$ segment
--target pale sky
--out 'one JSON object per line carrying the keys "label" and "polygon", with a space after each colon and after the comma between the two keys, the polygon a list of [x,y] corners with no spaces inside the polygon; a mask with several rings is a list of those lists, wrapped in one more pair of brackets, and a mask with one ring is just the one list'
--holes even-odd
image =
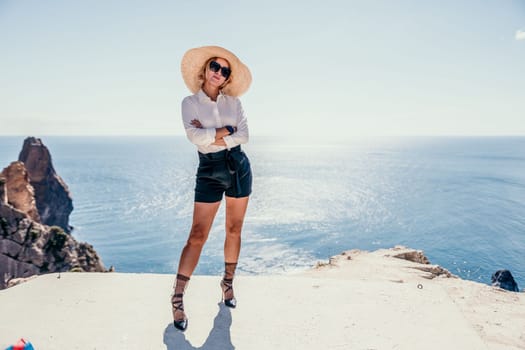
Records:
{"label": "pale sky", "polygon": [[400,1],[389,0],[335,1],[222,1],[38,0],[10,1],[0,0],[0,135],[183,135],[179,103],[189,93],[180,76],[180,60],[186,49],[206,45],[221,45],[236,53],[251,69],[254,78],[250,90],[241,97],[252,135],[271,135],[317,141],[368,135],[525,135],[525,1],[490,0]]}

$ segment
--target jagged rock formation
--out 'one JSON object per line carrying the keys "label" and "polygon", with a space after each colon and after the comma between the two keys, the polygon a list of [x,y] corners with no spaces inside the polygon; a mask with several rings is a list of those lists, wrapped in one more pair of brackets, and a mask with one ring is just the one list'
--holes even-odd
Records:
{"label": "jagged rock formation", "polygon": [[7,167],[0,174],[5,180],[5,192],[6,198],[5,203],[9,202],[14,207],[27,214],[34,221],[40,222],[40,217],[37,210],[34,195],[34,190],[30,183],[27,171],[22,162],[13,162]]}
{"label": "jagged rock formation", "polygon": [[63,228],[66,232],[70,232],[72,228],[69,225],[69,216],[73,209],[72,199],[67,186],[60,176],[57,175],[53,166],[50,152],[40,139],[32,137],[28,137],[25,141],[19,156],[19,161],[24,163],[26,169],[29,175],[30,182],[34,189],[34,194],[41,223],[51,226],[55,225]]}
{"label": "jagged rock formation", "polygon": [[2,177],[0,173],[0,204],[3,203],[7,203],[7,192],[5,184],[6,182],[6,178]]}
{"label": "jagged rock formation", "polygon": [[397,246],[397,249],[401,251],[400,252],[393,255],[393,257],[397,258],[414,262],[420,264],[430,264],[430,261],[428,259],[421,250],[405,249],[403,247]]}
{"label": "jagged rock formation", "polygon": [[519,292],[519,288],[512,274],[509,270],[498,270],[491,276],[491,280],[492,286],[498,287],[505,290],[513,292]]}
{"label": "jagged rock formation", "polygon": [[7,287],[12,279],[50,272],[69,271],[104,272],[105,268],[100,258],[91,245],[77,242],[73,237],[57,226],[48,227],[32,220],[24,213],[2,203],[0,207],[0,289]]}
{"label": "jagged rock formation", "polygon": [[[67,187],[54,171],[49,153],[40,140],[30,138],[25,141],[21,157],[29,161],[34,172],[28,172],[22,162],[13,162],[0,173],[0,289],[10,286],[13,281],[43,273],[65,271],[105,272],[105,269],[101,259],[91,245],[78,242],[60,226],[49,226],[39,222],[45,217],[54,220],[58,219],[68,227],[68,216],[72,208],[71,204],[67,205],[67,198],[71,201]],[[40,186],[46,183],[53,189],[40,188],[41,197],[37,197],[32,185],[33,181],[32,174],[37,176],[35,183]],[[43,199],[52,201],[39,205],[39,200]],[[43,208],[44,215],[40,214],[37,208]],[[37,159],[41,159],[44,165],[38,163]],[[58,200],[61,204],[57,205],[53,202]],[[61,211],[57,215],[56,210]]]}
{"label": "jagged rock formation", "polygon": [[[328,263],[318,263],[316,269],[329,269],[335,267],[340,268],[344,266],[349,267],[354,266],[356,261],[364,262],[368,260],[376,262],[370,265],[377,269],[377,258],[383,259],[385,263],[380,267],[384,272],[389,270],[391,276],[399,275],[401,277],[393,282],[403,282],[408,276],[413,275],[419,278],[431,279],[438,278],[455,278],[457,277],[441,266],[431,264],[428,258],[424,255],[423,251],[409,248],[402,246],[396,246],[389,249],[380,249],[373,252],[369,252],[358,250],[354,250],[346,251],[338,255],[331,257]],[[363,268],[364,264],[360,270],[351,269],[350,273],[355,276],[359,276],[366,277],[377,272]]]}

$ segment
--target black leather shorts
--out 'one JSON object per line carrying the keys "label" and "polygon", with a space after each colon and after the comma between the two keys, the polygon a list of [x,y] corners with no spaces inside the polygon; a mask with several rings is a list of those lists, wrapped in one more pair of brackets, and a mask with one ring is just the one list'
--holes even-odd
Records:
{"label": "black leather shorts", "polygon": [[213,153],[203,154],[199,152],[199,165],[196,176],[195,198],[195,202],[202,202],[211,203],[221,201],[224,193],[229,197],[239,198],[250,196],[252,189],[252,174],[249,159],[241,149],[239,145],[229,150],[225,150]]}

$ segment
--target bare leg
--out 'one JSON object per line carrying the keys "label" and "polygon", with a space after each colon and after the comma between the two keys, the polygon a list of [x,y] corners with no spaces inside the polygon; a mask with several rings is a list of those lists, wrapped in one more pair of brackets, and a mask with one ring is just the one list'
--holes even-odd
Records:
{"label": "bare leg", "polygon": [[192,274],[199,260],[202,249],[206,241],[214,219],[221,202],[209,203],[204,203],[196,202],[194,205],[193,221],[191,230],[186,244],[182,252],[179,263],[178,274],[190,277]]}
{"label": "bare leg", "polygon": [[225,272],[221,285],[224,293],[224,301],[232,300],[233,304],[232,308],[235,307],[234,295],[232,286],[233,284],[233,279],[240,252],[241,244],[241,232],[247,208],[249,197],[238,198],[226,197],[226,225],[225,223],[226,237],[224,246]]}
{"label": "bare leg", "polygon": [[226,236],[224,248],[224,254],[225,262],[237,263],[239,257],[241,244],[241,233],[245,215],[246,213],[249,197],[235,198],[226,196],[226,223],[225,228],[226,232]]}
{"label": "bare leg", "polygon": [[173,310],[173,317],[174,321],[180,321],[186,319],[183,305],[182,298],[186,284],[191,276],[199,260],[202,249],[206,241],[214,219],[221,202],[209,203],[204,203],[196,202],[194,205],[193,220],[192,227],[186,244],[183,250],[180,258],[177,277],[174,289],[174,294],[172,298]]}

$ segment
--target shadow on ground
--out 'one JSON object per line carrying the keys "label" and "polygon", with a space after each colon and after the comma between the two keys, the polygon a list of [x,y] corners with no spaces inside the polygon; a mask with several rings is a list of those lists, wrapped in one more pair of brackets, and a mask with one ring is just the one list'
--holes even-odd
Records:
{"label": "shadow on ground", "polygon": [[[203,345],[199,347],[195,347],[186,339],[185,334],[175,329],[172,323],[169,323],[164,332],[163,340],[167,350],[192,350],[196,349],[203,350],[233,350],[235,348],[231,342],[231,335],[230,330],[232,322],[231,310],[222,303],[219,303],[219,311],[213,322],[213,327]],[[191,320],[188,327],[192,327]]]}

